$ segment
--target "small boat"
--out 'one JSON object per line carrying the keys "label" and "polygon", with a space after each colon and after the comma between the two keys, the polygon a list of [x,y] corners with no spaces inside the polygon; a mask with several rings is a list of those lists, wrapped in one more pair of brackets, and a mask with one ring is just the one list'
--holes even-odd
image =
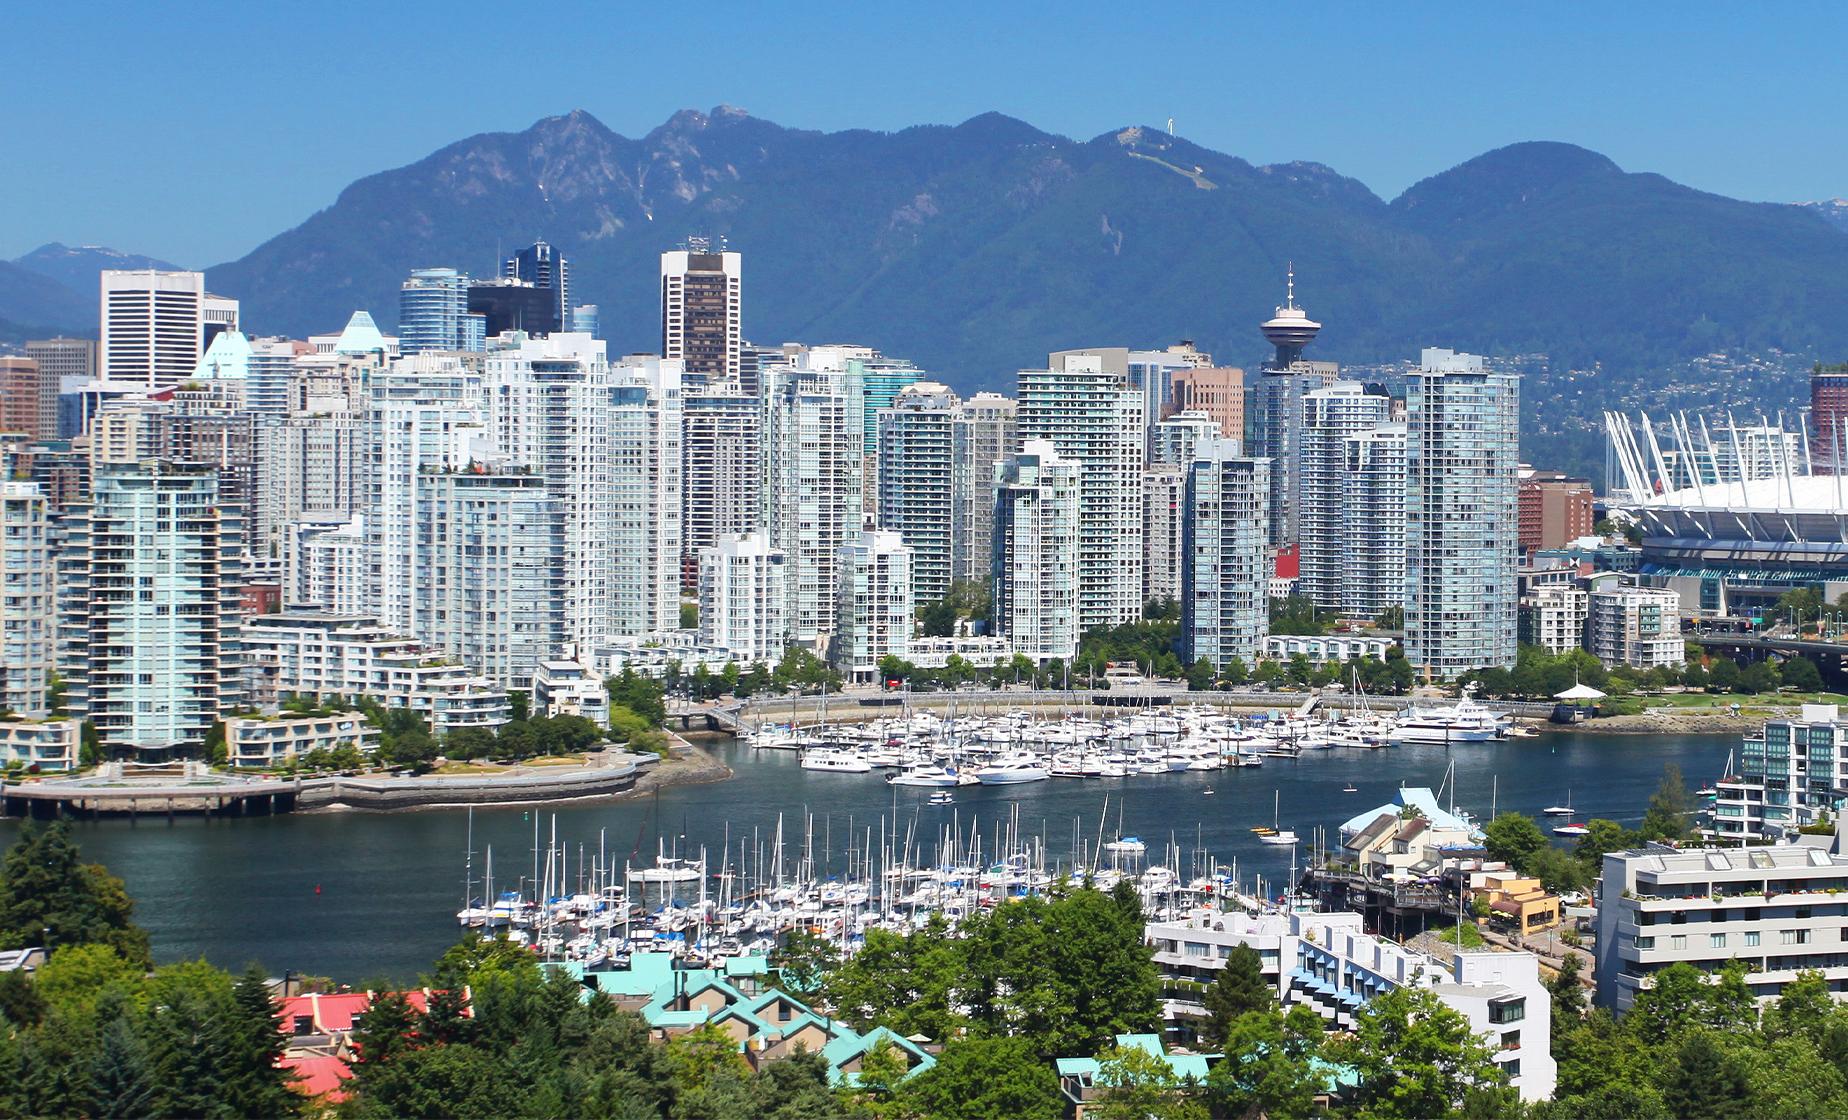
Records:
{"label": "small boat", "polygon": [[1343,788],[1342,792],[1347,793],[1358,793],[1358,788],[1353,783],[1349,782]]}
{"label": "small boat", "polygon": [[1213,795],[1215,791],[1210,787],[1203,789],[1203,795]]}
{"label": "small boat", "polygon": [[1570,789],[1564,804],[1547,807],[1541,811],[1544,815],[1553,816],[1564,816],[1569,817],[1573,815],[1575,811],[1572,806]]}
{"label": "small boat", "polygon": [[946,805],[953,804],[953,795],[946,789],[938,789],[931,794],[929,798],[929,803],[933,805]]}
{"label": "small boat", "polygon": [[1295,845],[1299,839],[1292,830],[1281,830],[1279,822],[1280,810],[1280,791],[1274,791],[1274,813],[1273,826],[1267,829],[1257,830],[1259,842],[1274,845]]}
{"label": "small boat", "polygon": [[803,751],[800,757],[800,766],[803,770],[842,773],[869,773],[872,768],[871,764],[854,754],[844,750],[823,747]]}
{"label": "small boat", "polygon": [[1552,828],[1553,835],[1572,837],[1585,836],[1590,832],[1589,828],[1583,824],[1569,823]]}

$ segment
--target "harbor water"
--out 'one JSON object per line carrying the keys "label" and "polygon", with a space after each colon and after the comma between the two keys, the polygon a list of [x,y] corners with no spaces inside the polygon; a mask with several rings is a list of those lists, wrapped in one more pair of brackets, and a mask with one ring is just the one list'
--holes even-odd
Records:
{"label": "harbor water", "polygon": [[[487,847],[493,846],[496,886],[513,888],[534,872],[534,825],[568,849],[572,871],[595,860],[600,842],[612,866],[650,861],[661,845],[695,858],[703,845],[715,870],[726,840],[735,865],[740,843],[768,845],[782,814],[785,851],[800,850],[811,827],[816,862],[844,871],[847,849],[879,848],[882,817],[930,844],[950,823],[992,837],[996,826],[1014,824],[1021,836],[1042,837],[1051,860],[1067,859],[1076,835],[1088,846],[1121,833],[1144,839],[1150,862],[1163,860],[1172,841],[1184,874],[1202,853],[1237,869],[1242,883],[1287,884],[1293,850],[1260,844],[1250,829],[1277,820],[1307,843],[1357,814],[1391,800],[1398,785],[1439,787],[1455,771],[1441,798],[1486,820],[1493,809],[1534,814],[1569,797],[1580,821],[1596,816],[1637,823],[1668,764],[1679,765],[1691,788],[1716,780],[1737,736],[1649,736],[1568,733],[1466,746],[1403,746],[1380,750],[1322,750],[1252,768],[957,788],[952,806],[929,805],[930,789],[889,787],[881,775],[804,772],[794,751],[758,751],[731,743],[715,749],[737,774],[723,783],[672,788],[630,800],[549,806],[391,813],[312,813],[273,817],[79,822],[74,830],[86,856],[124,878],[161,962],[202,957],[233,970],[255,960],[275,975],[288,970],[350,982],[415,980],[457,936],[471,828],[477,895]],[[0,822],[0,840],[10,843],[21,824]]]}

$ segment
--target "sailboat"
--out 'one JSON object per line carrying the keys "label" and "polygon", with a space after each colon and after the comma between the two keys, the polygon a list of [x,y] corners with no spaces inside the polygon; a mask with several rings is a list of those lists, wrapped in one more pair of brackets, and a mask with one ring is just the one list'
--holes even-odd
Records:
{"label": "sailboat", "polygon": [[1542,810],[1544,815],[1553,816],[1564,816],[1569,817],[1573,815],[1575,811],[1572,806],[1571,791],[1569,787],[1567,797],[1563,805],[1550,806]]}
{"label": "sailboat", "polygon": [[1273,826],[1269,830],[1259,833],[1258,838],[1261,843],[1276,845],[1295,845],[1298,840],[1297,835],[1291,830],[1280,830],[1279,820],[1280,812],[1280,791],[1274,791],[1274,805]]}

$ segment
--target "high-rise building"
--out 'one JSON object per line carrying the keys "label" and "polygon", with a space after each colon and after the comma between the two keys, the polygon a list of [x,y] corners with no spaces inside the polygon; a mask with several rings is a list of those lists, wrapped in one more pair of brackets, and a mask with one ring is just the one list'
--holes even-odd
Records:
{"label": "high-rise building", "polygon": [[1848,364],[1825,365],[1817,364],[1813,369],[1810,380],[1810,446],[1814,472],[1820,474],[1840,473],[1839,464],[1848,464]]}
{"label": "high-rise building", "polygon": [[295,386],[299,358],[305,356],[293,340],[277,337],[248,340],[249,352],[245,360],[246,367],[243,406],[246,411],[261,417],[283,418],[297,410],[292,399]]}
{"label": "high-rise building", "polygon": [[563,329],[556,301],[556,294],[552,289],[511,277],[471,281],[468,287],[468,313],[481,318],[484,337],[492,339],[506,332],[521,332],[534,337],[553,334]]}
{"label": "high-rise building", "polygon": [[912,550],[913,595],[920,604],[936,603],[947,594],[954,575],[955,432],[961,401],[946,385],[919,381],[906,387],[878,416],[876,484],[878,525],[899,534]]}
{"label": "high-rise building", "polygon": [[572,332],[588,334],[594,337],[600,337],[600,319],[599,306],[595,304],[583,304],[572,308],[569,328]]}
{"label": "high-rise building", "polygon": [[682,400],[682,589],[699,587],[701,554],[726,538],[755,531],[759,526],[762,438],[762,406],[755,394],[745,392],[739,382],[716,381],[686,392]]}
{"label": "high-rise building", "polygon": [[[843,360],[857,372],[862,386],[864,415],[863,419],[864,453],[868,458],[878,453],[879,415],[893,405],[908,387],[924,382],[925,374],[908,361],[888,358],[871,349],[851,348],[857,352],[843,355]],[[819,347],[811,349],[833,349]]]}
{"label": "high-rise building", "polygon": [[54,376],[33,358],[0,356],[0,432],[23,435],[32,440],[56,439],[58,425],[58,387]]}
{"label": "high-rise building", "polygon": [[1407,571],[1405,604],[1406,656],[1417,671],[1446,681],[1474,668],[1514,666],[1518,634],[1517,563],[1518,375],[1489,369],[1481,357],[1440,349],[1425,349],[1419,370],[1410,377],[1407,400]]}
{"label": "high-rise building", "polygon": [[1392,422],[1346,437],[1343,446],[1343,469],[1347,478],[1343,489],[1340,537],[1342,543],[1339,611],[1349,618],[1374,619],[1388,608],[1404,605],[1406,546],[1405,517],[1406,474],[1406,424]]}
{"label": "high-rise building", "polygon": [[700,552],[699,601],[699,630],[702,643],[727,649],[739,660],[773,663],[782,655],[787,643],[787,566],[785,554],[771,546],[765,533],[754,532],[746,534],[727,534]]}
{"label": "high-rise building", "polygon": [[1218,425],[1218,434],[1243,440],[1245,432],[1245,390],[1243,369],[1234,367],[1203,366],[1176,370],[1172,377],[1168,409],[1161,418],[1184,412],[1200,412],[1210,416]]}
{"label": "high-rise building", "polygon": [[682,369],[679,360],[633,355],[611,368],[609,447],[611,474],[611,594],[614,606],[609,636],[638,637],[679,629],[682,484]]}
{"label": "high-rise building", "polygon": [[1051,441],[1026,440],[1019,451],[996,466],[991,604],[993,624],[1015,652],[1039,663],[1072,657],[1077,651],[1080,632],[1078,595],[1081,469],[1077,462],[1060,457]]}
{"label": "high-rise building", "polygon": [[786,554],[789,602],[786,617],[791,643],[812,644],[828,635],[834,626],[838,552],[861,531],[863,515],[863,400],[858,373],[812,352],[799,355],[795,363],[765,369],[762,510],[770,545]]}
{"label": "high-rise building", "polygon": [[1285,305],[1277,307],[1274,317],[1260,326],[1263,334],[1275,347],[1275,357],[1263,370],[1253,394],[1247,453],[1272,459],[1269,529],[1272,545],[1287,545],[1297,542],[1297,467],[1300,455],[1301,400],[1306,393],[1333,383],[1338,371],[1333,363],[1303,361],[1302,350],[1314,339],[1321,326],[1293,303],[1293,269],[1288,276]]}
{"label": "high-rise building", "polygon": [[904,658],[909,654],[914,618],[912,552],[899,533],[877,529],[862,531],[841,547],[837,563],[838,589],[836,600],[837,616],[831,640],[831,661],[846,677],[867,680],[877,674],[879,662],[888,655]]}
{"label": "high-rise building", "polygon": [[408,355],[429,351],[477,351],[484,348],[487,325],[485,315],[470,311],[470,279],[468,274],[451,268],[415,269],[401,287],[398,332],[400,354]]}
{"label": "high-rise building", "polygon": [[501,473],[479,467],[470,470],[426,474],[416,499],[412,595],[420,601],[413,613],[419,624],[412,636],[457,658],[508,689],[527,690],[539,662],[556,655],[568,641],[563,594],[565,522],[560,504],[538,475]]}
{"label": "high-rise building", "polygon": [[[1340,610],[1344,600],[1350,540],[1346,535],[1350,476],[1347,466],[1347,439],[1387,422],[1392,401],[1385,393],[1352,381],[1341,381],[1302,395],[1297,481],[1299,491],[1297,504],[1299,556],[1298,593],[1311,599],[1319,609]],[[1371,582],[1377,577],[1369,574],[1361,577]]]}
{"label": "high-rise building", "polygon": [[1079,623],[1081,632],[1138,620],[1142,615],[1143,506],[1141,487],[1146,435],[1141,391],[1128,387],[1123,376],[1108,372],[1105,359],[1091,353],[1051,354],[1048,369],[1020,371],[1018,425],[1022,440],[1049,440],[1060,456],[1075,461],[1080,468]]}
{"label": "high-rise building", "polygon": [[1143,596],[1145,601],[1179,601],[1184,547],[1185,476],[1182,468],[1164,461],[1152,464],[1144,473],[1144,535],[1145,547]]}
{"label": "high-rise building", "polygon": [[[1151,426],[1149,430],[1148,463],[1182,467],[1192,461],[1194,447],[1200,439],[1212,436],[1223,436],[1216,421],[1204,412],[1185,411],[1175,414]],[[1243,439],[1236,434],[1227,438]]]}
{"label": "high-rise building", "polygon": [[157,759],[199,751],[219,714],[243,703],[241,600],[244,546],[241,510],[220,500],[217,473],[210,468],[150,461],[98,464],[90,502],[67,511],[57,560],[59,673],[66,683],[65,712],[92,722],[105,749]]}
{"label": "high-rise building", "polygon": [[1593,492],[1588,480],[1569,477],[1558,471],[1538,471],[1522,469],[1518,479],[1519,550],[1527,558],[1537,549],[1561,548],[1573,541],[1592,535],[1594,527]]}
{"label": "high-rise building", "polygon": [[5,593],[0,596],[0,709],[20,717],[41,718],[48,714],[47,693],[56,662],[56,628],[54,562],[51,541],[50,509],[46,498],[37,486],[28,482],[0,480],[0,585]]}
{"label": "high-rise building", "polygon": [[286,607],[312,607],[342,616],[365,615],[373,609],[365,517],[360,515],[341,523],[290,522],[287,527],[290,535],[284,550],[283,600]]}
{"label": "high-rise building", "polygon": [[1194,460],[1187,465],[1183,520],[1182,617],[1181,629],[1182,657],[1189,665],[1202,658],[1222,670],[1236,657],[1248,666],[1257,664],[1268,623],[1270,568],[1267,528],[1271,463],[1267,458],[1242,456],[1239,441],[1210,436],[1196,444]]}
{"label": "high-rise building", "polygon": [[60,338],[27,341],[24,355],[39,363],[42,372],[58,385],[58,417],[55,438],[68,440],[81,433],[83,418],[81,395],[84,386],[95,380],[99,374],[97,344],[94,339]]}
{"label": "high-rise building", "polygon": [[1145,423],[1152,425],[1175,409],[1175,387],[1177,382],[1192,371],[1212,367],[1212,356],[1198,350],[1190,339],[1162,350],[1143,351],[1129,350],[1125,356],[1125,371],[1128,385],[1143,392]]}
{"label": "high-rise building", "polygon": [[708,238],[691,238],[686,249],[663,252],[661,258],[662,355],[683,361],[688,385],[721,380],[743,381],[751,388],[742,366],[741,256],[738,252],[714,251]]}
{"label": "high-rise building", "polygon": [[163,389],[187,379],[217,333],[238,328],[238,301],[207,293],[202,273],[152,270],[119,271],[106,270],[101,273],[100,355],[102,380]]}
{"label": "high-rise building", "polygon": [[569,264],[566,258],[553,247],[542,240],[516,251],[504,264],[503,276],[549,290],[552,294],[555,330],[565,330],[571,321],[572,311],[569,283]]}
{"label": "high-rise building", "polygon": [[953,421],[952,527],[951,532],[952,579],[988,584],[992,576],[996,468],[1018,450],[1017,402],[987,391],[963,401]]}
{"label": "high-rise building", "polygon": [[1608,667],[1624,666],[1640,669],[1681,666],[1686,660],[1680,621],[1680,596],[1675,590],[1614,584],[1593,589],[1586,600],[1588,649]]}

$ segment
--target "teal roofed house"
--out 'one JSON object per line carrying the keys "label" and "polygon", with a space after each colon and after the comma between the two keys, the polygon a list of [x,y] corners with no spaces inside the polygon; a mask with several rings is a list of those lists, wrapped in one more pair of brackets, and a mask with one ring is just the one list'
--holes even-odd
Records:
{"label": "teal roofed house", "polygon": [[[1173,1053],[1168,1050],[1159,1034],[1122,1034],[1115,1036],[1116,1047],[1123,1050],[1138,1049],[1166,1063],[1177,1082],[1204,1085],[1211,1067],[1223,1060],[1247,1060],[1255,1054],[1229,1059],[1220,1054]],[[1075,1105],[1074,1120],[1085,1120],[1088,1110],[1109,1087],[1100,1081],[1104,1062],[1099,1058],[1057,1058],[1055,1065],[1062,1092]],[[1330,1063],[1318,1058],[1312,1060],[1311,1068],[1319,1077],[1318,1095],[1326,1099],[1351,1089],[1358,1083],[1358,1075],[1351,1068]]]}
{"label": "teal roofed house", "polygon": [[587,990],[607,994],[617,1005],[640,1015],[662,1041],[711,1024],[730,1036],[753,1067],[803,1051],[820,1054],[828,1064],[830,1081],[837,1085],[853,1085],[865,1054],[885,1042],[904,1055],[912,1073],[931,1067],[935,1059],[915,1042],[881,1027],[864,1033],[815,1009],[775,986],[776,974],[765,955],[750,955],[729,959],[719,968],[679,968],[670,953],[636,952],[626,968],[585,972],[578,964],[552,965],[578,978]]}

